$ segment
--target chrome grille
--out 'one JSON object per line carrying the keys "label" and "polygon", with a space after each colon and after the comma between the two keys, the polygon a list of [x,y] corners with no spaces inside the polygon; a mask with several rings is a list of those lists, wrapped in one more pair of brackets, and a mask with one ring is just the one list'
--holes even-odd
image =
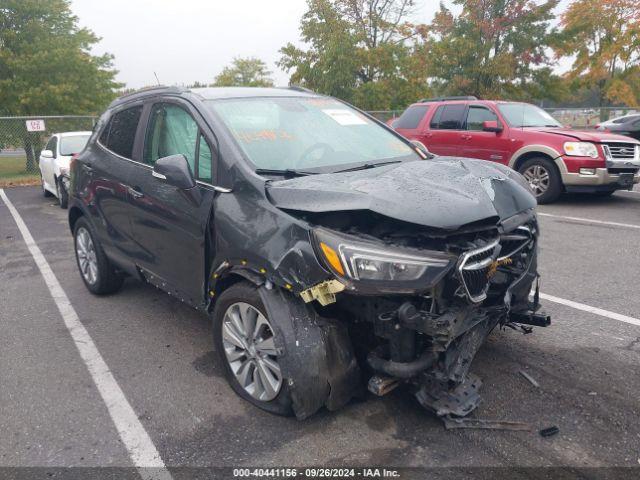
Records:
{"label": "chrome grille", "polygon": [[640,148],[637,144],[631,143],[608,143],[602,145],[605,155],[609,160],[618,161],[640,161]]}
{"label": "chrome grille", "polygon": [[511,233],[502,235],[500,239],[501,250],[498,260],[502,260],[511,257],[519,252],[529,245],[533,238],[531,230],[528,226],[520,226]]}
{"label": "chrome grille", "polygon": [[482,247],[465,252],[461,257],[458,268],[459,275],[467,295],[471,301],[476,303],[480,302],[486,298],[486,294],[489,283],[489,277],[488,275],[491,265],[495,259],[496,252],[499,242],[498,238],[490,243]]}

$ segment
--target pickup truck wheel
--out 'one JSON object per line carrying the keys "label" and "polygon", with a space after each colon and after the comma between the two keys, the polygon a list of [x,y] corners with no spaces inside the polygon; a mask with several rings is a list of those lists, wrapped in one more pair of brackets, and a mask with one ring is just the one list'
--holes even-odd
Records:
{"label": "pickup truck wheel", "polygon": [[74,243],[77,263],[81,276],[85,285],[90,292],[97,295],[103,295],[113,293],[120,289],[124,280],[123,276],[116,271],[105,254],[102,248],[97,240],[93,230],[89,223],[85,218],[82,217],[76,221],[74,232]]}
{"label": "pickup truck wheel", "polygon": [[544,204],[551,203],[558,199],[562,191],[562,181],[556,166],[551,160],[543,157],[535,157],[525,161],[518,170],[525,178],[529,184],[537,200],[538,204]]}
{"label": "pickup truck wheel", "polygon": [[225,375],[231,387],[239,396],[265,411],[279,415],[288,416],[292,414],[292,401],[286,380],[283,376],[278,359],[279,353],[274,342],[276,331],[270,323],[256,287],[244,282],[240,282],[233,285],[223,292],[217,300],[213,313],[213,327],[215,348],[224,367]]}
{"label": "pickup truck wheel", "polygon": [[66,209],[68,206],[68,193],[61,179],[57,179],[56,182],[57,197],[59,202],[59,204],[62,209]]}

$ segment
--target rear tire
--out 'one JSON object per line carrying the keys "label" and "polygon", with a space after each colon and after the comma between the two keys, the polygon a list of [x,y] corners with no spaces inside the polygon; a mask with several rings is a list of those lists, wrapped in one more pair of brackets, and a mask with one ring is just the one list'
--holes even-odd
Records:
{"label": "rear tire", "polygon": [[56,184],[57,196],[59,204],[62,209],[67,209],[68,205],[68,193],[61,179],[56,179]]}
{"label": "rear tire", "polygon": [[91,293],[98,295],[104,295],[114,293],[120,289],[124,280],[123,275],[117,272],[107,257],[98,241],[93,228],[90,224],[84,217],[80,217],[76,222],[74,228],[74,243],[77,263],[81,277],[87,288]]}
{"label": "rear tire", "polygon": [[529,184],[536,198],[538,204],[547,204],[556,201],[562,193],[563,189],[561,177],[557,167],[553,161],[544,157],[535,157],[527,160],[521,164],[518,170],[525,178]]}
{"label": "rear tire", "polygon": [[[287,381],[280,372],[273,340],[277,334],[277,329],[272,328],[256,286],[245,282],[239,282],[226,289],[217,299],[212,315],[214,344],[219,360],[223,365],[225,376],[231,387],[239,396],[261,409],[271,413],[283,416],[293,415],[292,400]],[[264,386],[269,382],[270,388]],[[262,396],[265,400],[256,398]]]}

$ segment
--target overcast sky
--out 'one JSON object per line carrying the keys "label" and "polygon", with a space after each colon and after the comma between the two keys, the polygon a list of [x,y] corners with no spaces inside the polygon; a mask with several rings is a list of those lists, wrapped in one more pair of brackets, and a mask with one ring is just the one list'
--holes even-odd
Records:
{"label": "overcast sky", "polygon": [[[97,53],[109,52],[115,56],[114,64],[119,73],[118,80],[133,88],[155,84],[154,71],[163,84],[186,84],[197,81],[210,83],[219,72],[237,56],[255,56],[267,62],[277,85],[288,85],[288,75],[276,67],[275,62],[279,57],[278,50],[288,42],[299,43],[299,23],[307,7],[304,0],[72,0],[72,10],[79,18],[79,24],[94,31],[103,41],[93,50]],[[439,6],[438,0],[419,0],[413,22],[429,23]]]}

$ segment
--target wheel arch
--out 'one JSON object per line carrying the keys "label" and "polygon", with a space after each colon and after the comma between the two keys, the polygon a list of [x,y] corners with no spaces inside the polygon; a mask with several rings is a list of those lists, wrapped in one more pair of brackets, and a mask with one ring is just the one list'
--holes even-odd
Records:
{"label": "wheel arch", "polygon": [[266,280],[248,269],[237,268],[229,270],[218,276],[215,273],[211,274],[208,288],[208,292],[210,300],[207,311],[212,311],[218,297],[226,290],[232,286],[240,282],[247,282],[257,287],[262,286]]}
{"label": "wheel arch", "polygon": [[68,218],[69,226],[72,233],[74,231],[75,225],[79,218],[83,217],[84,216],[84,212],[78,207],[77,206],[73,206],[69,209]]}

